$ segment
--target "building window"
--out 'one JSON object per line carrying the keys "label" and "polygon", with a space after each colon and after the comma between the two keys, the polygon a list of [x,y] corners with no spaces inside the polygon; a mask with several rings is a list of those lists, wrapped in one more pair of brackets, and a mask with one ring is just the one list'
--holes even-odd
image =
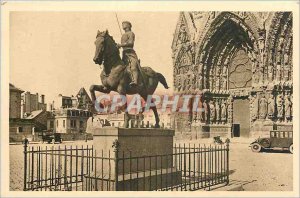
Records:
{"label": "building window", "polygon": [[56,126],[58,127],[58,119],[56,122]]}
{"label": "building window", "polygon": [[63,120],[63,126],[65,129],[65,120]]}
{"label": "building window", "polygon": [[80,121],[80,128],[83,128],[84,123],[82,122],[84,121]]}
{"label": "building window", "polygon": [[18,132],[23,132],[23,127],[18,127]]}
{"label": "building window", "polygon": [[72,128],[76,128],[76,120],[71,120],[71,126]]}
{"label": "building window", "polygon": [[54,121],[50,121],[50,127],[51,129],[54,128]]}

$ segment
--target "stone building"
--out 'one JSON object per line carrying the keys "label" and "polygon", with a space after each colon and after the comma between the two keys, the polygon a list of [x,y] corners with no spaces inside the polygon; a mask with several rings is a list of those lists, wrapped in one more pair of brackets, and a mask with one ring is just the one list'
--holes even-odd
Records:
{"label": "stone building", "polygon": [[47,120],[50,112],[45,111],[46,105],[44,102],[44,95],[41,96],[41,101],[39,101],[38,94],[32,94],[29,92],[25,92],[21,89],[17,88],[12,84],[9,85],[10,91],[9,116],[9,133],[10,141],[14,142],[18,141],[22,141],[25,136],[29,138],[34,139],[35,132],[40,132],[46,129]]}
{"label": "stone building", "polygon": [[47,121],[49,117],[50,117],[52,113],[44,110],[38,110],[31,112],[31,113],[28,117],[24,118],[10,118],[9,123],[9,133],[10,141],[15,142],[23,141],[21,140],[25,137],[29,138],[32,140],[36,138],[42,132],[47,129]]}
{"label": "stone building", "polygon": [[21,118],[21,95],[24,91],[16,87],[12,84],[10,82],[9,87],[9,118]]}
{"label": "stone building", "polygon": [[90,110],[91,106],[92,106],[92,102],[88,94],[84,88],[82,87],[78,92],[76,96],[72,95],[73,96],[64,96],[61,94],[58,95],[54,100],[52,104],[49,104],[52,106],[48,109],[50,110],[52,109],[69,108],[76,108],[81,109]]}
{"label": "stone building", "polygon": [[92,113],[86,110],[70,108],[62,108],[64,109],[54,110],[53,112],[54,116],[50,117],[48,117],[47,129],[54,132],[59,133],[69,134],[70,133],[85,133],[86,131],[88,118],[92,116]]}
{"label": "stone building", "polygon": [[67,108],[71,108],[76,105],[77,105],[76,98],[77,97],[71,96],[64,96],[61,94],[59,94],[54,100],[52,106],[53,104],[52,108],[54,109]]}
{"label": "stone building", "polygon": [[32,113],[30,112],[41,110],[46,110],[45,97],[45,95],[40,95],[40,97],[38,93],[34,94],[33,94],[28,91],[22,95],[22,116],[25,117],[29,116]]}
{"label": "stone building", "polygon": [[76,95],[78,103],[77,108],[81,109],[90,110],[92,105],[92,101],[88,94],[86,90],[82,87],[79,91],[77,95]]}
{"label": "stone building", "polygon": [[87,121],[89,117],[92,117],[92,114],[90,110],[91,104],[91,100],[85,89],[81,88],[77,94],[77,95],[68,96],[64,96],[61,94],[58,95],[50,106],[49,110],[54,114],[50,117],[48,117],[47,126],[47,131],[52,131],[56,133],[69,134],[81,134],[86,132],[87,126]]}
{"label": "stone building", "polygon": [[[196,133],[198,137],[210,137],[215,135],[252,137],[268,135],[268,131],[274,129],[292,130],[293,88],[293,29],[292,25],[293,17],[291,12],[181,12],[179,18],[172,43],[174,86],[175,94],[186,94],[199,95],[203,112],[180,114],[176,115],[176,131],[185,131],[189,133]],[[192,98],[191,105],[196,98]]]}

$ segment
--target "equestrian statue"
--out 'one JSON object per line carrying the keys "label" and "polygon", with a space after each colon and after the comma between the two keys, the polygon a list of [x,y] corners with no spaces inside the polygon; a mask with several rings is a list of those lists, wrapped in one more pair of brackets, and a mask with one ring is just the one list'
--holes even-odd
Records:
{"label": "equestrian statue", "polygon": [[[96,99],[95,92],[96,91],[108,94],[112,91],[118,92],[121,95],[127,95],[138,94],[146,101],[147,97],[155,92],[159,82],[167,89],[169,88],[165,78],[161,73],[155,72],[151,67],[141,67],[140,62],[134,49],[135,34],[131,30],[132,26],[130,22],[124,21],[121,26],[125,32],[122,36],[120,44],[116,44],[113,38],[109,34],[107,30],[102,32],[98,30],[95,43],[96,49],[93,61],[97,64],[104,66],[100,76],[102,85],[91,85],[90,89],[93,105],[94,107]],[[156,123],[154,127],[159,128],[159,118],[156,106],[155,105],[150,107],[154,114]],[[124,128],[128,128],[129,114],[126,110],[125,112]],[[120,56],[119,48],[123,48],[122,60]],[[123,106],[126,109],[127,103]]]}

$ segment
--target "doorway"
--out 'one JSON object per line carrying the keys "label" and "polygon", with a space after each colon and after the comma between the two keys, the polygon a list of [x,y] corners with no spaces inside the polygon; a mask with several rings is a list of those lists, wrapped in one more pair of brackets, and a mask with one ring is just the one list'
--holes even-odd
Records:
{"label": "doorway", "polygon": [[[249,102],[247,98],[246,97],[244,98],[238,98],[234,99],[233,106],[233,127],[236,127],[234,128],[233,128],[234,137],[249,137],[250,131],[250,115]],[[234,130],[237,130],[236,133]]]}
{"label": "doorway", "polygon": [[233,137],[240,137],[240,124],[234,124],[232,125]]}

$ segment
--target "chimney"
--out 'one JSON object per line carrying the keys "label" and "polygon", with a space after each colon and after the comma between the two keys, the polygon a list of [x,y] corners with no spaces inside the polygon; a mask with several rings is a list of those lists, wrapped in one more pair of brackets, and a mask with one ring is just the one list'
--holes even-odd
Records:
{"label": "chimney", "polygon": [[26,108],[23,109],[23,113],[30,112],[31,112],[31,94],[28,90],[25,94],[24,99],[25,99],[24,104],[25,104],[24,107]]}
{"label": "chimney", "polygon": [[36,105],[35,110],[39,110],[39,95],[40,94],[36,93]]}
{"label": "chimney", "polygon": [[41,103],[44,104],[45,104],[45,95],[43,94],[39,97],[41,97]]}
{"label": "chimney", "polygon": [[53,110],[52,103],[48,103],[47,107],[47,111],[52,111]]}
{"label": "chimney", "polygon": [[23,119],[24,112],[24,108],[25,104],[24,103],[24,98],[26,97],[21,97],[21,118]]}

